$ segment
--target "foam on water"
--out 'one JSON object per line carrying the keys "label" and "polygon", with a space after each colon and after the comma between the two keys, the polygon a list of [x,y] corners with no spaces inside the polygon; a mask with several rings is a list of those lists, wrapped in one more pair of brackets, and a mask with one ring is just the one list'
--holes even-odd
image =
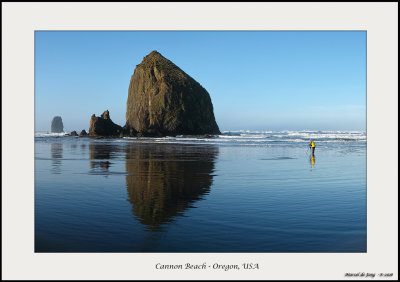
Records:
{"label": "foam on water", "polygon": [[35,137],[61,137],[66,136],[69,134],[66,132],[57,133],[43,132],[35,132]]}
{"label": "foam on water", "polygon": [[240,130],[238,131],[225,131],[220,135],[215,135],[210,137],[198,136],[191,136],[179,135],[175,137],[151,138],[137,138],[125,137],[124,139],[128,141],[135,142],[165,143],[186,144],[202,144],[239,145],[258,145],[289,144],[308,143],[312,140],[319,144],[324,143],[338,143],[349,142],[366,143],[366,133],[361,131],[351,131],[347,132],[343,131],[263,131],[250,131]]}
{"label": "foam on water", "polygon": [[[128,137],[113,139],[113,142],[131,142],[154,143],[196,144],[244,145],[260,145],[260,146],[277,144],[286,145],[306,144],[313,140],[318,144],[328,144],[348,142],[354,142],[358,144],[366,144],[366,132],[362,131],[311,131],[307,130],[299,131],[259,131],[239,130],[237,131],[225,131],[220,135],[207,136],[193,135],[178,135],[175,137],[170,136],[154,138],[150,137]],[[66,132],[60,133],[36,132],[34,136],[40,138],[59,137],[69,136]]]}

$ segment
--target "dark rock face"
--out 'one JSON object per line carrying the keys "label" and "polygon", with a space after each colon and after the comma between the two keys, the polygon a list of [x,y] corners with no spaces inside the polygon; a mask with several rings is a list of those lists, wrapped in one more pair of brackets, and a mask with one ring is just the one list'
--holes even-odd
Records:
{"label": "dark rock face", "polygon": [[72,131],[70,134],[70,136],[78,136],[77,132],[76,131]]}
{"label": "dark rock face", "polygon": [[78,135],[82,137],[88,136],[88,133],[84,130],[82,130],[80,134]]}
{"label": "dark rock face", "polygon": [[121,132],[122,132],[122,127],[112,122],[110,118],[109,111],[107,110],[99,117],[97,117],[93,114],[90,121],[89,135],[92,136],[115,136],[119,137]]}
{"label": "dark rock face", "polygon": [[54,133],[59,133],[63,132],[63,125],[62,118],[59,116],[55,116],[52,121],[51,124],[51,132]]}
{"label": "dark rock face", "polygon": [[130,130],[137,132],[137,136],[161,136],[183,134],[199,135],[206,134],[221,134],[215,119],[212,102],[209,94],[202,86],[173,63],[156,51],[153,51],[143,59],[143,60],[136,68],[130,82],[128,94],[125,131],[131,134]]}

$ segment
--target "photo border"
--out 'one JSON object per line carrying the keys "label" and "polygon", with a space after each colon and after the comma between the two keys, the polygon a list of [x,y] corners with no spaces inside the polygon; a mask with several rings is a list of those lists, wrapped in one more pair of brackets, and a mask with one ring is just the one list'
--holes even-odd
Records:
{"label": "photo border", "polygon": [[[397,3],[137,3],[2,3],[3,38],[2,49],[3,121],[2,154],[3,158],[2,221],[3,279],[96,279],[117,280],[156,279],[160,280],[177,279],[259,280],[264,279],[344,279],[347,272],[393,273],[392,279],[398,279],[398,220],[397,216],[398,206],[397,176],[398,128],[397,124],[398,110],[398,62]],[[181,30],[183,24],[187,30],[281,30],[367,30],[368,61],[367,82],[367,132],[368,242],[367,253],[289,253],[103,253],[99,254],[93,253],[34,253],[33,245],[34,223],[33,205],[34,189],[34,123],[32,118],[27,126],[27,116],[34,117],[34,31],[47,29],[56,30],[155,30]],[[244,262],[259,262],[262,268],[253,272],[169,270],[155,270],[156,262],[172,264],[204,263],[240,264]],[[23,124],[28,127],[21,132],[18,124]],[[382,146],[382,133],[384,133],[384,146]]]}

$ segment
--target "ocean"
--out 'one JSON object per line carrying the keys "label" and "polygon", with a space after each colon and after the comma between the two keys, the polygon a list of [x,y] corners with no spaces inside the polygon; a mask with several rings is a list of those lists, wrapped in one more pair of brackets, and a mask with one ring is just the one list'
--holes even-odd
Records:
{"label": "ocean", "polygon": [[[367,252],[366,221],[367,217],[366,200],[367,191],[366,182],[366,132],[356,131],[242,131],[226,131],[217,136],[183,136],[159,138],[131,138],[101,139],[65,136],[65,134],[35,133],[35,252],[224,252],[272,252],[276,253]],[[308,145],[311,139],[316,142],[315,157],[310,156]]]}

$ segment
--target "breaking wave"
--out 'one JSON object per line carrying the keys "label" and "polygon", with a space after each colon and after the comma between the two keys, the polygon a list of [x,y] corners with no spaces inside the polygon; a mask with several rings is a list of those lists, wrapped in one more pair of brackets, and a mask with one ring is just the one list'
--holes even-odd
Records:
{"label": "breaking wave", "polygon": [[134,142],[155,143],[196,144],[228,144],[253,145],[264,145],[308,143],[313,140],[317,143],[336,143],[349,142],[366,143],[366,132],[360,131],[256,131],[240,130],[238,131],[225,131],[220,135],[191,136],[179,135],[175,137],[149,138],[145,138],[125,137],[124,139]]}
{"label": "breaking wave", "polygon": [[35,137],[63,137],[68,135],[68,133],[66,132],[57,133],[41,132],[35,132]]}
{"label": "breaking wave", "polygon": [[[236,131],[223,131],[221,135],[180,135],[157,138],[143,137],[128,137],[112,139],[112,142],[130,142],[153,143],[197,144],[230,145],[266,145],[270,146],[279,145],[295,145],[306,144],[313,140],[318,144],[335,144],[346,143],[365,144],[367,140],[366,132],[362,131],[275,131],[259,131],[240,130]],[[34,137],[41,138],[63,137],[68,136],[67,132],[58,133],[40,132],[36,132]]]}

